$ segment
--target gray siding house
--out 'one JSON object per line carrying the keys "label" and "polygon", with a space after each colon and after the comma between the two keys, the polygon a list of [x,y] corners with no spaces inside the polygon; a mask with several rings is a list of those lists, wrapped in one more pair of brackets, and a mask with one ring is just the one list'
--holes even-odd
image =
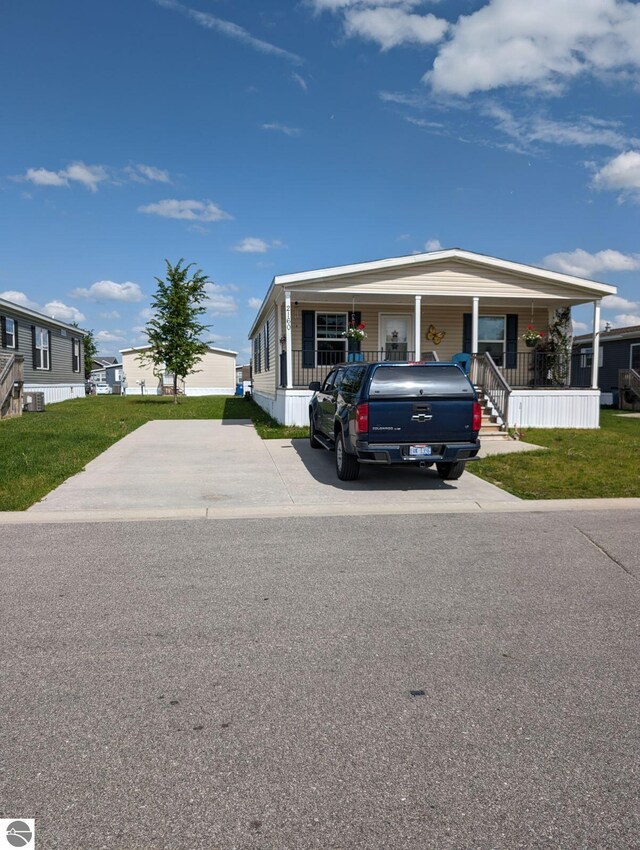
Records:
{"label": "gray siding house", "polygon": [[[631,370],[640,375],[640,326],[637,325],[601,331],[598,367],[598,385],[601,391],[601,404],[609,405],[613,404],[618,405],[620,397],[620,390],[626,388],[628,379],[627,373]],[[574,361],[579,354],[580,366],[589,369],[592,363],[593,352],[591,335],[576,336],[573,341]]]}
{"label": "gray siding house", "polygon": [[14,355],[23,357],[24,392],[43,391],[45,396],[45,403],[51,403],[85,395],[83,330],[7,300],[0,299],[0,349],[3,361],[8,361]]}

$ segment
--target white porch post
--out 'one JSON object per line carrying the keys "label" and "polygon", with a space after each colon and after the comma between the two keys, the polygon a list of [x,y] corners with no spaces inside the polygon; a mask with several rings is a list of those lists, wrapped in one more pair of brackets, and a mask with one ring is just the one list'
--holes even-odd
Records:
{"label": "white porch post", "polygon": [[593,302],[594,306],[593,317],[592,358],[591,386],[593,390],[598,388],[598,371],[599,357],[600,335],[600,311],[601,303],[599,299]]}
{"label": "white porch post", "polygon": [[414,334],[415,338],[414,345],[414,360],[421,360],[421,295],[415,295],[415,321]]}
{"label": "white porch post", "polygon": [[292,328],[291,299],[291,294],[289,290],[285,290],[285,324],[286,346],[286,355],[287,389],[292,388]]}
{"label": "white porch post", "polygon": [[283,335],[282,330],[282,304],[277,300],[275,305],[276,315],[277,341],[276,345],[277,357],[277,382],[276,389],[282,385],[282,363],[281,352],[282,346],[280,341]]}
{"label": "white porch post", "polygon": [[474,355],[478,353],[478,335],[479,313],[479,297],[475,296],[472,301],[472,318],[471,353]]}

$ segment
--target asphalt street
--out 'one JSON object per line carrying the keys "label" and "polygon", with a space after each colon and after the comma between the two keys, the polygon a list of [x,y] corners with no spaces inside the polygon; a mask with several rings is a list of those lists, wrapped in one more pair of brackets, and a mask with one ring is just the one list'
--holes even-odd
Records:
{"label": "asphalt street", "polygon": [[38,523],[2,526],[0,809],[3,817],[36,817],[37,850],[361,850],[630,850],[639,844],[638,614],[640,599],[640,512],[311,517],[44,525]]}

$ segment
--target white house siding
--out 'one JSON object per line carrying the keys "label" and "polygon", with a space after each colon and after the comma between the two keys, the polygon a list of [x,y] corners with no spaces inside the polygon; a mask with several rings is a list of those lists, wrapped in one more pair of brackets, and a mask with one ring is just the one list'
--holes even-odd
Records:
{"label": "white house siding", "polygon": [[76,398],[85,398],[85,388],[84,379],[82,382],[74,383],[47,384],[25,383],[23,390],[23,395],[25,396],[33,392],[44,392],[45,404],[50,404],[64,401]]}
{"label": "white house siding", "polygon": [[161,381],[159,377],[153,373],[153,368],[150,363],[142,362],[138,359],[140,352],[137,350],[128,351],[122,352],[122,371],[126,378],[127,386],[126,391],[127,395],[142,394],[142,390],[140,382],[145,381],[144,394],[161,394]]}
{"label": "white house siding", "polygon": [[[260,371],[256,369],[255,347],[252,351],[252,374],[253,396],[275,400],[277,382],[278,366],[277,359],[279,351],[278,332],[275,307],[271,307],[264,321],[258,328],[252,340],[260,338],[262,351],[261,358]],[[265,344],[265,331],[267,323],[269,327],[268,337],[269,341],[269,370],[266,369]]]}
{"label": "white house siding", "polygon": [[510,427],[525,428],[599,428],[600,391],[589,389],[559,389],[557,390],[513,390],[509,400],[508,418]]}

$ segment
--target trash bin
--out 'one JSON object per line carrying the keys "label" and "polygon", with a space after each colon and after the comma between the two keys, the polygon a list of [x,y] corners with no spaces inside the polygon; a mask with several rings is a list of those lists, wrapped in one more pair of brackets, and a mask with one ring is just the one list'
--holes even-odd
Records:
{"label": "trash bin", "polygon": [[236,385],[235,395],[238,396],[242,397],[244,394],[243,384],[241,383]]}

